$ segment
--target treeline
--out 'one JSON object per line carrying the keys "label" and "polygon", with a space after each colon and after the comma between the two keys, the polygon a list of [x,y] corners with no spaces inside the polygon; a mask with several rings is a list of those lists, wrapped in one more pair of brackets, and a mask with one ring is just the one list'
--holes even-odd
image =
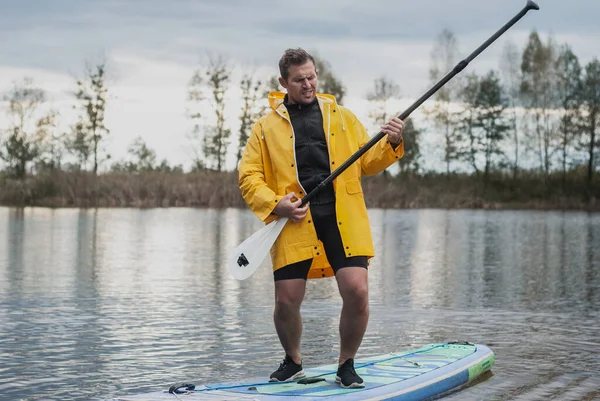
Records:
{"label": "treeline", "polygon": [[[521,53],[514,43],[508,42],[503,50],[500,71],[492,70],[483,75],[467,74],[455,80],[438,92],[435,106],[428,111],[442,137],[443,155],[447,173],[451,172],[451,166],[461,164],[476,176],[482,176],[485,186],[492,171],[512,172],[512,178],[517,179],[520,170],[525,169],[536,173],[544,181],[554,172],[560,172],[564,189],[569,170],[585,168],[585,178],[590,189],[598,166],[598,153],[600,149],[597,134],[600,117],[600,61],[596,58],[583,67],[569,45],[558,45],[550,38],[544,44],[537,32],[532,32],[524,49]],[[451,32],[445,30],[438,38],[431,75],[436,78],[457,61],[457,40]]]}
{"label": "treeline", "polygon": [[[424,119],[406,121],[406,155],[398,164],[398,176],[385,175],[369,182],[380,186],[381,198],[369,198],[372,205],[398,207],[490,207],[497,204],[550,207],[547,200],[559,207],[596,207],[600,191],[597,179],[600,151],[598,132],[600,124],[600,62],[597,57],[583,66],[569,44],[557,44],[551,36],[544,41],[535,30],[521,49],[513,42],[506,42],[497,68],[481,74],[466,72],[454,78],[423,107]],[[226,161],[232,150],[238,162],[254,121],[266,111],[265,95],[270,91],[280,89],[275,74],[263,78],[244,70],[238,83],[233,81],[235,67],[222,57],[216,57],[197,69],[190,78],[187,90],[187,115],[190,126],[187,145],[193,155],[190,172],[163,160],[139,137],[129,146],[126,160],[113,160],[104,147],[111,130],[104,124],[109,91],[106,81],[106,62],[86,68],[85,76],[74,83],[73,106],[78,112],[77,120],[65,133],[58,129],[60,112],[52,108],[45,92],[27,78],[14,84],[4,97],[6,130],[0,133],[0,158],[4,161],[0,190],[0,202],[7,204],[102,205],[188,205],[235,206],[239,204],[239,196],[233,201],[230,195],[236,190],[235,174],[227,171]],[[401,97],[400,85],[391,77],[377,77],[366,97],[369,103],[368,127],[377,127],[400,111],[391,109]],[[438,35],[432,52],[429,76],[431,83],[436,82],[460,61],[458,41],[453,32],[445,30]],[[453,184],[466,189],[461,197],[438,205],[434,196],[417,197],[406,193],[406,184],[416,180],[425,186],[449,188],[451,198]],[[333,94],[342,105],[347,91],[329,63],[317,56],[320,91]],[[232,90],[242,93],[242,105],[236,121],[226,119],[227,99]],[[221,197],[222,188],[192,185],[193,179],[206,179],[223,174],[222,184],[232,186]],[[174,191],[180,194],[178,199],[162,196],[160,202],[142,193]],[[403,195],[406,202],[387,202],[390,190]],[[211,201],[197,202],[197,198],[202,190],[212,191]],[[113,191],[121,185],[125,186],[118,192],[130,194],[122,197]],[[179,189],[165,184],[165,179],[183,187]],[[80,188],[94,188],[82,195]],[[140,188],[138,182],[146,182],[146,190]],[[411,185],[414,193],[419,186]]]}

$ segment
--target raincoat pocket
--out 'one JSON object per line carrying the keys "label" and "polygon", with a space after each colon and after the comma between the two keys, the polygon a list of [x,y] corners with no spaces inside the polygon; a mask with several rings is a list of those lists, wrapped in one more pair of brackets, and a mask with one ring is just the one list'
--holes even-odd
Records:
{"label": "raincoat pocket", "polygon": [[362,193],[362,189],[359,178],[355,178],[350,180],[346,183],[346,190],[348,194],[355,194]]}

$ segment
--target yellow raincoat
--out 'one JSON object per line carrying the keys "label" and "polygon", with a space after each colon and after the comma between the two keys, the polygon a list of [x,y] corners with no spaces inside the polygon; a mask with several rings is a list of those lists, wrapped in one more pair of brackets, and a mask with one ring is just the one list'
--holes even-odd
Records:
{"label": "yellow raincoat", "polygon": [[[272,110],[255,123],[239,164],[239,184],[243,198],[254,213],[267,224],[277,217],[272,211],[283,196],[291,192],[301,197],[307,196],[299,182],[296,163],[294,134],[287,110],[283,102],[285,93],[273,92],[268,95]],[[347,256],[374,256],[374,249],[368,217],[360,180],[362,175],[374,175],[384,170],[404,155],[403,141],[394,150],[385,137],[375,145],[333,181],[336,198],[336,211],[340,233]],[[271,250],[273,269],[278,269],[289,264],[312,258],[313,262],[309,272],[309,278],[333,277],[333,270],[326,259],[322,244],[318,239],[310,211],[304,220],[295,224],[291,219],[285,226]],[[328,145],[331,170],[342,164],[370,139],[364,127],[352,112],[336,103],[334,96],[319,94],[317,98],[323,117],[323,127]]]}

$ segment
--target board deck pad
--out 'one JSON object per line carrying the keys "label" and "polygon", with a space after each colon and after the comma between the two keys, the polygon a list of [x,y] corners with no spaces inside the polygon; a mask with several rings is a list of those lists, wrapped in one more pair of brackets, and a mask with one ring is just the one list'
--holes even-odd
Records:
{"label": "board deck pad", "polygon": [[197,386],[194,391],[185,391],[175,395],[165,391],[123,397],[115,399],[120,401],[137,400],[233,400],[237,399],[268,400],[288,400],[295,398],[306,400],[420,400],[435,396],[456,388],[473,380],[492,368],[494,361],[494,353],[484,345],[464,343],[442,343],[426,345],[418,349],[364,358],[360,358],[355,361],[355,369],[365,382],[365,387],[356,389],[343,389],[335,381],[337,364],[327,365],[305,369],[306,377],[310,379],[308,384],[302,384],[298,381],[275,383],[258,380]]}

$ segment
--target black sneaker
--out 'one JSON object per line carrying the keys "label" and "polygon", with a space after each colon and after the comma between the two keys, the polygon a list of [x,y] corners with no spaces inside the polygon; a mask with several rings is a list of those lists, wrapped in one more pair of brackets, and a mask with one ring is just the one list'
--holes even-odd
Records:
{"label": "black sneaker", "polygon": [[347,360],[338,368],[336,378],[336,383],[340,384],[342,388],[360,388],[365,387],[364,381],[356,372],[354,368],[354,360],[351,358]]}
{"label": "black sneaker", "polygon": [[305,376],[301,363],[300,365],[295,363],[292,358],[287,355],[277,370],[270,375],[269,382],[280,382],[289,381],[301,378]]}

